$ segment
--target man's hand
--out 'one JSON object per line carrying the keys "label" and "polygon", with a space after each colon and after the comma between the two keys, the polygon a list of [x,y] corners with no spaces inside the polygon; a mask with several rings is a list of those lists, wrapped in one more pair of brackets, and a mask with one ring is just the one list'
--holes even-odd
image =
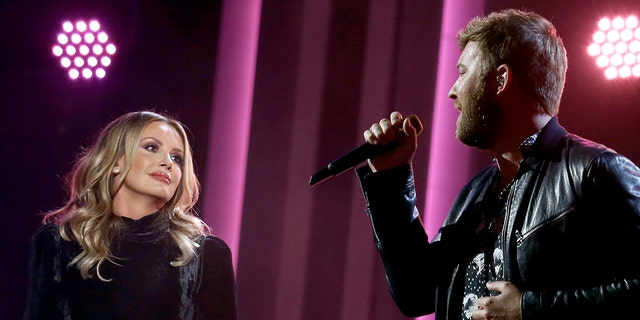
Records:
{"label": "man's hand", "polygon": [[[410,164],[417,148],[417,136],[422,128],[416,128],[408,119],[404,119],[400,112],[394,111],[389,118],[383,118],[378,123],[374,123],[369,129],[364,132],[365,141],[370,144],[377,145],[386,145],[390,143],[395,143],[399,145],[389,152],[368,160],[369,165],[374,172],[393,168],[408,164]],[[421,125],[416,117],[416,120]]]}
{"label": "man's hand", "polygon": [[496,296],[483,297],[478,299],[478,310],[474,311],[472,315],[473,319],[478,320],[492,319],[495,320],[521,320],[521,299],[522,293],[513,283],[504,281],[488,282],[486,286],[490,291],[496,291],[500,293]]}

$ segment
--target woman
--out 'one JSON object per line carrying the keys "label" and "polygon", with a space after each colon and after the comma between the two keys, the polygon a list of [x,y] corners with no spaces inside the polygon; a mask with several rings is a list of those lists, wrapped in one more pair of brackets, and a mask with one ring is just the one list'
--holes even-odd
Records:
{"label": "woman", "polygon": [[24,319],[237,319],[235,283],[230,250],[224,241],[210,234],[210,229],[192,210],[199,196],[199,183],[195,175],[191,150],[183,125],[176,120],[148,111],[127,113],[107,125],[90,148],[85,150],[68,176],[69,199],[63,207],[46,215],[42,226],[33,237],[30,258],[30,287]]}

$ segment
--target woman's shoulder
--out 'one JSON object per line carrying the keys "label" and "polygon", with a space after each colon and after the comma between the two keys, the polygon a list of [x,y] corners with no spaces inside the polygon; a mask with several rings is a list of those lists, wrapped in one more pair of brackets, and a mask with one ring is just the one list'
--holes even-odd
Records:
{"label": "woman's shoulder", "polygon": [[76,255],[80,248],[77,242],[64,240],[60,233],[60,226],[53,223],[47,223],[38,227],[33,235],[31,240],[32,248],[36,251],[42,251],[46,253],[56,252],[60,251],[72,256]]}
{"label": "woman's shoulder", "polygon": [[[231,250],[227,243],[219,237],[211,235],[207,235],[200,239],[201,241],[199,250],[201,250],[199,255],[201,260],[204,275],[204,276],[210,280],[204,280],[207,282],[219,283],[223,279],[232,279],[234,274],[233,267],[233,259]],[[212,277],[215,280],[211,280]]]}
{"label": "woman's shoulder", "polygon": [[207,259],[216,257],[219,258],[231,259],[231,252],[230,248],[226,242],[222,239],[216,236],[212,235],[208,235],[201,238],[199,242],[201,251],[206,260]]}
{"label": "woman's shoulder", "polygon": [[200,239],[200,245],[204,246],[206,248],[210,248],[210,250],[230,251],[230,249],[227,243],[222,239],[214,235],[206,235]]}
{"label": "woman's shoulder", "polygon": [[59,241],[60,237],[59,226],[55,224],[51,223],[47,223],[39,226],[34,233],[32,238],[34,242],[44,241],[48,242],[54,240]]}
{"label": "woman's shoulder", "polygon": [[60,251],[60,239],[61,239],[59,231],[58,226],[54,224],[45,224],[38,227],[34,233],[31,239],[31,251],[33,255],[45,257],[46,256],[52,256],[56,254]]}

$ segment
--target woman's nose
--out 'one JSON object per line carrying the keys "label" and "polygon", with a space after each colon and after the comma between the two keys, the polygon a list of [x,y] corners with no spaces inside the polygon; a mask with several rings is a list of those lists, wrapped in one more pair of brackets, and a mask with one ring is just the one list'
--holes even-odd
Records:
{"label": "woman's nose", "polygon": [[171,154],[167,153],[166,155],[161,156],[160,166],[165,167],[168,169],[171,169],[173,163],[171,158]]}

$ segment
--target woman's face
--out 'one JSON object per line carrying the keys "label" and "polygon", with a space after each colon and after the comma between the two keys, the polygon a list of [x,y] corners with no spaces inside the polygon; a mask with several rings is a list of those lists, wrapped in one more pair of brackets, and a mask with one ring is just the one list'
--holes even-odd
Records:
{"label": "woman's face", "polygon": [[[182,178],[182,166],[184,155],[184,143],[178,132],[170,125],[162,121],[154,121],[147,126],[142,133],[133,156],[130,169],[126,176],[122,185],[114,197],[114,208],[125,211],[130,210],[145,210],[150,212],[115,212],[119,214],[126,215],[151,213],[160,209],[173,197]],[[124,161],[122,157],[118,164],[122,166]]]}

